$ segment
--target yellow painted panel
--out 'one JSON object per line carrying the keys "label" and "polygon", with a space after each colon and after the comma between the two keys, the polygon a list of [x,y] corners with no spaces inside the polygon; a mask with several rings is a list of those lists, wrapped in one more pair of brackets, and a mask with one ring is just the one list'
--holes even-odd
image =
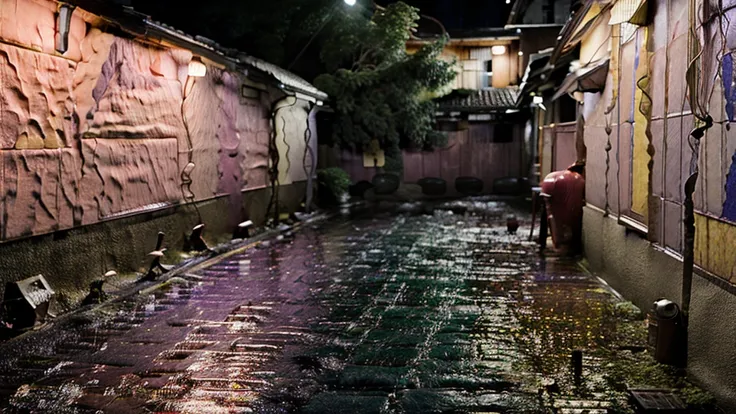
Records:
{"label": "yellow painted panel", "polygon": [[710,272],[727,280],[736,281],[736,254],[734,254],[734,246],[736,246],[736,225],[728,223],[706,216],[700,214],[696,214],[695,260],[697,265]]}
{"label": "yellow painted panel", "polygon": [[379,144],[377,140],[372,140],[369,148],[364,152],[363,157],[363,164],[365,168],[381,167],[385,167],[385,152],[381,149]]}
{"label": "yellow painted panel", "polygon": [[642,90],[648,88],[648,82],[646,78],[648,74],[649,53],[646,48],[648,33],[647,28],[641,28],[642,37],[640,50],[639,63],[635,76],[637,83],[635,94],[634,127],[634,136],[632,160],[632,211],[644,217],[646,224],[648,213],[649,178],[649,166],[650,156],[647,151],[649,144],[649,140],[646,133],[651,112],[651,103]]}
{"label": "yellow painted panel", "polygon": [[[613,85],[610,103],[607,109],[606,113],[612,111],[618,98],[618,93],[620,85],[619,73],[620,55],[621,52],[620,41],[613,40],[612,45],[611,56],[609,66],[609,70],[612,77],[612,85]],[[621,31],[620,25],[614,25],[611,31],[612,39],[620,39]]]}
{"label": "yellow painted panel", "polygon": [[585,65],[610,56],[611,50],[611,26],[608,25],[607,19],[598,20],[595,27],[588,32],[581,40],[579,57],[581,64]]}
{"label": "yellow painted panel", "polygon": [[710,264],[708,258],[709,253],[708,232],[707,224],[710,219],[706,216],[695,213],[695,226],[696,232],[695,232],[694,255],[694,262],[699,266],[705,269],[708,269]]}
{"label": "yellow painted panel", "polygon": [[597,17],[601,14],[602,9],[598,2],[594,2],[573,33],[573,37],[577,35],[585,26],[587,24]]}

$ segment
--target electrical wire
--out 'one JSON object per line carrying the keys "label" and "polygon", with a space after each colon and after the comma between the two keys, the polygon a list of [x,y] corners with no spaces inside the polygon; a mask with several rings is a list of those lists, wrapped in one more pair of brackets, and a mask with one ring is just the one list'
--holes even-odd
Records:
{"label": "electrical wire", "polygon": [[[182,194],[182,196],[186,203],[193,206],[197,215],[199,224],[202,224],[202,216],[196,201],[196,197],[191,188],[193,182],[190,173],[187,175],[186,170],[188,165],[193,165],[193,143],[187,118],[185,112],[185,103],[188,96],[187,91],[191,77],[187,76],[184,86],[182,97],[181,112],[183,124],[184,124],[188,147],[187,150],[187,164],[180,174],[181,183],[180,187]],[[192,84],[193,89],[194,84]]]}
{"label": "electrical wire", "polygon": [[[604,217],[610,215],[610,210],[611,208],[609,194],[610,182],[609,177],[611,166],[611,161],[610,152],[612,149],[611,135],[612,131],[612,117],[613,109],[617,107],[617,101],[619,98],[619,94],[615,92],[619,86],[618,84],[613,86],[613,90],[610,103],[604,112],[606,123],[605,129],[607,140],[605,148],[606,154],[605,190],[605,196]],[[620,43],[621,38],[620,33],[620,28],[618,28],[618,34],[614,35],[612,29],[611,40],[615,39],[618,43],[615,49],[618,54],[620,55]],[[620,56],[616,57],[616,66],[615,70],[619,73]],[[620,83],[620,76],[616,76],[616,81]]]}
{"label": "electrical wire", "polygon": [[[316,156],[311,145],[312,132],[310,122],[310,117],[315,105],[311,103],[309,104],[307,113],[306,122],[306,128],[304,132],[305,150],[302,161],[302,165],[307,178],[307,191],[305,205],[306,212],[310,214],[311,210],[313,183],[313,179],[316,168]],[[307,157],[309,154],[311,167],[307,169]]]}
{"label": "electrical wire", "polygon": [[[278,134],[276,123],[278,112],[282,109],[295,106],[297,102],[297,98],[288,94],[286,97],[279,98],[272,104],[271,117],[271,136],[269,142],[269,155],[271,163],[268,172],[271,185],[271,195],[266,212],[266,218],[270,215],[273,208],[274,211],[274,224],[278,224],[279,218],[279,190],[280,186],[279,175],[279,170],[280,156],[276,142]],[[286,123],[283,115],[281,118],[284,125],[282,132],[284,135],[284,141],[287,146],[287,156],[289,147],[286,139],[285,127]],[[279,106],[283,99],[294,98],[294,102],[287,105]]]}
{"label": "electrical wire", "polygon": [[585,67],[594,61],[594,60],[601,48],[607,44],[611,43],[610,42],[613,38],[614,37],[611,31],[609,31],[609,35],[606,38],[596,49],[589,60],[583,65],[581,65],[581,67]]}

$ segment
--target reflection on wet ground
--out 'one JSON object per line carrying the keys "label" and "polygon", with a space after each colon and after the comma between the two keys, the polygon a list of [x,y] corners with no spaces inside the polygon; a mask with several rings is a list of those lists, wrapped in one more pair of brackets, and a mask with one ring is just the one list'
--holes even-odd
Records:
{"label": "reflection on wet ground", "polygon": [[[527,241],[529,218],[502,202],[478,201],[455,205],[453,209],[436,209],[431,213],[337,218],[298,231],[292,238],[234,255],[206,269],[182,276],[163,289],[70,318],[53,330],[13,342],[0,363],[0,391],[9,412],[91,413],[235,413],[239,412],[370,413],[494,412],[538,413],[555,406],[558,412],[604,412],[611,402],[599,371],[607,348],[618,342],[619,300],[596,279],[582,272],[574,261],[540,258],[535,244]],[[584,351],[585,398],[554,398],[545,389],[576,387],[570,371],[570,355],[575,349]],[[512,212],[524,220],[518,235],[506,234],[506,216]]]}

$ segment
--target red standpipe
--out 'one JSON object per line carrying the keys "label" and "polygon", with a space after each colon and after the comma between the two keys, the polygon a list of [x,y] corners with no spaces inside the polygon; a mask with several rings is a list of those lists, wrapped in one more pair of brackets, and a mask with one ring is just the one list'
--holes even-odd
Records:
{"label": "red standpipe", "polygon": [[581,245],[585,182],[583,175],[575,171],[578,167],[574,165],[566,170],[553,172],[546,176],[541,187],[541,196],[544,198],[549,226],[553,242],[556,249],[570,249],[575,252]]}

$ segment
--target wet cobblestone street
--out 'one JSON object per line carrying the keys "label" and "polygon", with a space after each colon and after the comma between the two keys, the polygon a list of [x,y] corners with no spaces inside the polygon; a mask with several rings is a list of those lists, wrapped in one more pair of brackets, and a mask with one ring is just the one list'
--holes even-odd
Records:
{"label": "wet cobblestone street", "polygon": [[[339,217],[326,222],[305,225],[291,237],[233,255],[209,267],[175,278],[167,287],[69,318],[53,330],[6,344],[0,372],[0,392],[7,412],[91,413],[235,413],[239,412],[370,413],[496,412],[503,413],[583,412],[603,414],[611,403],[600,372],[608,347],[617,342],[620,299],[573,261],[538,256],[536,243],[528,242],[529,217],[501,202],[483,201],[425,214]],[[569,355],[574,350],[583,350],[586,398],[552,397],[539,391],[552,386],[573,389]],[[513,211],[523,222],[518,234],[506,234],[506,216]]]}

